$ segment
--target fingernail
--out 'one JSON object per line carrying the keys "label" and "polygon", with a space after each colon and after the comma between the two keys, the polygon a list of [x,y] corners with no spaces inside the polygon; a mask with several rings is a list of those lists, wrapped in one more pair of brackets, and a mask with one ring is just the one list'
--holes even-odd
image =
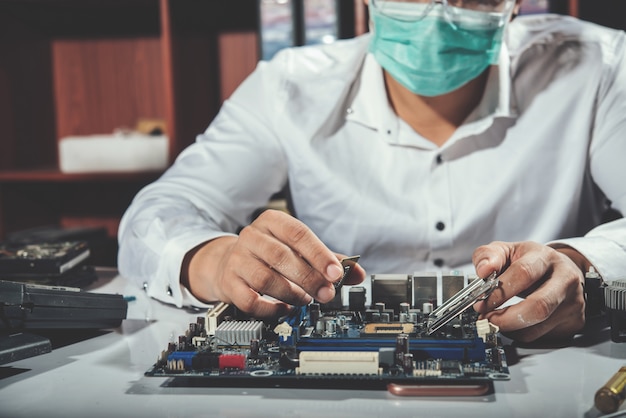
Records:
{"label": "fingernail", "polygon": [[335,281],[341,278],[343,274],[343,269],[339,266],[335,264],[332,264],[327,267],[326,273],[328,277],[331,281]]}
{"label": "fingernail", "polygon": [[477,264],[476,268],[476,272],[479,272],[483,267],[487,265],[488,261],[483,259]]}
{"label": "fingernail", "polygon": [[332,288],[328,287],[324,287],[320,288],[317,294],[317,297],[318,301],[323,302],[327,302],[331,300],[334,296],[334,291]]}

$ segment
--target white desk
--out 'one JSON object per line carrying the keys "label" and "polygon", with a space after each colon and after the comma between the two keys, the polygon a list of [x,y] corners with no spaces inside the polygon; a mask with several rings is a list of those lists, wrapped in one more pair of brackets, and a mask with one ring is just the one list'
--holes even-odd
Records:
{"label": "white desk", "polygon": [[0,417],[132,417],[136,416],[165,417],[191,416],[244,417],[359,417],[370,416],[393,417],[415,416],[424,417],[580,417],[591,418],[603,415],[593,407],[594,394],[626,361],[626,344],[611,343],[607,329],[593,338],[577,338],[572,346],[565,348],[516,348],[518,359],[509,358],[512,380],[495,383],[495,393],[487,396],[464,398],[400,398],[383,391],[280,389],[197,388],[169,387],[167,378],[144,377],[144,373],[156,360],[158,354],[201,314],[170,307],[149,298],[141,291],[112,272],[99,281],[94,290],[137,297],[129,305],[128,317],[119,329],[78,343],[55,349],[50,353],[0,366],[0,371],[14,375],[0,379]]}

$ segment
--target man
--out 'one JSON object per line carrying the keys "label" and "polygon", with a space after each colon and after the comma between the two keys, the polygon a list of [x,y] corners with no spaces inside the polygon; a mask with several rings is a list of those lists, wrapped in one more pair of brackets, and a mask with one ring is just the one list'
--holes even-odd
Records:
{"label": "man", "polygon": [[[147,286],[148,294],[176,305],[222,300],[258,316],[280,315],[291,304],[331,300],[341,273],[340,259],[345,255],[361,254],[361,263],[346,283],[360,283],[367,273],[409,273],[439,269],[474,270],[481,278],[497,270],[501,286],[486,300],[473,307],[514,338],[527,342],[542,337],[568,337],[581,329],[585,321],[584,275],[592,266],[608,281],[626,273],[626,222],[622,219],[601,225],[601,215],[608,203],[623,214],[626,209],[626,113],[626,38],[623,33],[559,16],[517,17],[520,0],[426,1],[370,0],[371,34],[330,45],[285,50],[269,63],[262,63],[223,106],[219,115],[158,181],[139,192],[120,225],[120,273]],[[279,211],[267,211],[250,223],[252,213],[289,182],[295,217]],[[522,293],[526,299],[508,308],[496,309],[509,299]]]}

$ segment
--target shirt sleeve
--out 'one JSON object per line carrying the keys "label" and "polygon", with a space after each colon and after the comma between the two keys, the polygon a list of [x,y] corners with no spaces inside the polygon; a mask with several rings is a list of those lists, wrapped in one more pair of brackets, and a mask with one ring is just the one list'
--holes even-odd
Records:
{"label": "shirt sleeve", "polygon": [[[626,214],[626,165],[624,161],[626,151],[626,35],[620,31],[607,50],[604,75],[598,91],[597,106],[590,150],[589,165],[592,179],[610,201],[612,207],[623,215]],[[561,244],[569,245],[584,255],[594,266],[606,281],[626,277],[626,219],[622,218],[599,226],[593,229],[583,237],[557,241]]]}
{"label": "shirt sleeve", "polygon": [[183,151],[162,177],[139,192],[122,218],[118,236],[119,244],[118,265],[121,275],[143,287],[151,297],[179,306],[190,305],[203,307],[208,306],[196,300],[179,282],[182,262],[186,253],[201,243],[222,236],[236,234],[241,227],[249,223],[252,214],[267,203],[271,196],[283,188],[287,177],[287,165],[273,126],[274,95],[265,93],[276,89],[279,83],[276,71],[268,71],[266,64],[262,63],[223,105],[218,115],[203,134],[197,137],[196,142]]}

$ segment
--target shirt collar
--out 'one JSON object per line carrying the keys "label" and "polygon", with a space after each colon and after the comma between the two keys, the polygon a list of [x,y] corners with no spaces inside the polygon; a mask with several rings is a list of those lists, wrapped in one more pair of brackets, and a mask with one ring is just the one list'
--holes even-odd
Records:
{"label": "shirt collar", "polygon": [[514,105],[511,93],[512,89],[510,71],[510,62],[508,49],[504,43],[501,48],[498,63],[499,64],[490,66],[485,92],[479,104],[460,127],[456,131],[447,143],[451,143],[460,138],[481,133],[487,129],[493,124],[494,120],[499,118],[514,119],[518,116]]}
{"label": "shirt collar", "polygon": [[[369,52],[364,60],[359,83],[354,84],[353,99],[346,110],[346,119],[385,134],[383,138],[386,142],[402,145],[411,145],[423,147],[431,143],[420,136],[407,143],[398,136],[400,121],[388,101],[382,68]],[[491,126],[496,118],[515,119],[517,114],[511,92],[510,62],[507,46],[503,43],[500,53],[498,64],[490,67],[484,95],[477,107],[446,143],[444,147],[448,146],[461,138],[481,133]]]}
{"label": "shirt collar", "polygon": [[378,63],[372,54],[368,53],[364,61],[359,82],[354,86],[353,99],[346,110],[347,114],[346,119],[357,123],[374,130],[382,131],[390,118],[395,115],[388,101],[382,68]]}

